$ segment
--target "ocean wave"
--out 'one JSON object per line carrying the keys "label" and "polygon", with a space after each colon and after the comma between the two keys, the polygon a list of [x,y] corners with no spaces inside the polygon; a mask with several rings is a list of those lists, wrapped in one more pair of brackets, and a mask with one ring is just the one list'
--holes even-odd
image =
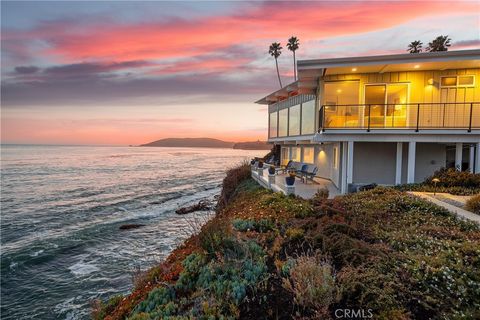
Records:
{"label": "ocean wave", "polygon": [[82,260],[67,268],[72,272],[75,276],[85,276],[100,270],[95,264],[91,263],[85,262]]}

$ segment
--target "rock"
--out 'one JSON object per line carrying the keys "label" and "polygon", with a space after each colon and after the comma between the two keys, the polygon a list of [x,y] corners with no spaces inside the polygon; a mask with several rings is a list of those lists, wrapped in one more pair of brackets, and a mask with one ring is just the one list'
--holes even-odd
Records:
{"label": "rock", "polygon": [[193,212],[202,210],[206,210],[210,209],[210,205],[211,205],[209,201],[202,200],[198,202],[198,203],[191,206],[185,207],[180,208],[175,211],[177,215],[178,214],[180,215],[187,214]]}
{"label": "rock", "polygon": [[125,230],[134,229],[144,226],[144,224],[124,224],[119,227],[120,230]]}

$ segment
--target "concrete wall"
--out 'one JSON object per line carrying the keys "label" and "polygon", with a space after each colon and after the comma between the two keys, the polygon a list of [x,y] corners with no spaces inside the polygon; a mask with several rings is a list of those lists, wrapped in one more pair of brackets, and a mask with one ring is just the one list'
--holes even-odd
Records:
{"label": "concrete wall", "polygon": [[[432,175],[433,173],[441,168],[446,166],[446,144],[428,143],[417,143],[416,153],[415,176],[415,182],[420,182],[424,181],[427,177]],[[407,148],[407,154],[408,152],[408,146]]]}
{"label": "concrete wall", "polygon": [[378,184],[384,184],[391,185],[395,183],[396,153],[396,143],[370,142],[357,142],[354,144],[353,169],[353,184],[369,184],[374,182]]}

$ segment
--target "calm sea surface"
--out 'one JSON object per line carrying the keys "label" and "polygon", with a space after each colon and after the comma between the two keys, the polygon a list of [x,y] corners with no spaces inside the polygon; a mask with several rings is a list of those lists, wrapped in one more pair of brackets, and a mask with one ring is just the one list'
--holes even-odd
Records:
{"label": "calm sea surface", "polygon": [[[127,293],[132,287],[132,275],[137,268],[145,269],[162,259],[189,235],[192,229],[188,219],[202,220],[209,216],[207,211],[180,217],[174,213],[175,208],[195,203],[202,199],[211,199],[219,193],[225,170],[252,156],[260,156],[267,152],[226,149],[110,147],[22,146],[2,145],[1,151],[1,319],[89,319],[90,300],[97,298],[105,299],[114,293]],[[119,230],[120,225],[133,223],[146,225],[137,229]]]}

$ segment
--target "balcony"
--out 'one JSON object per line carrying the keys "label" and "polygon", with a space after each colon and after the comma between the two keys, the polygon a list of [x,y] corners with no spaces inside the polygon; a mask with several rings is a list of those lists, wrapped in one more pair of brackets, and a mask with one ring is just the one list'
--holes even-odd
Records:
{"label": "balcony", "polygon": [[349,105],[323,105],[319,111],[319,131],[334,130],[365,130],[368,132],[372,130],[398,129],[419,131],[422,130],[437,130],[441,129],[464,130],[469,132],[480,129],[480,102],[469,102],[467,103],[419,103],[397,104],[367,104]]}

